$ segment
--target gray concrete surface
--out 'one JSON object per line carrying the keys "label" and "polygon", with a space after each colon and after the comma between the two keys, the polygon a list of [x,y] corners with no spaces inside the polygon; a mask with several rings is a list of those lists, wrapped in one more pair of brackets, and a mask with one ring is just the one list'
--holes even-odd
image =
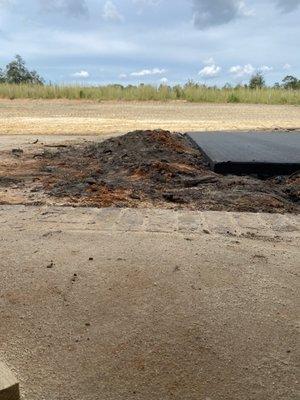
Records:
{"label": "gray concrete surface", "polygon": [[24,149],[32,148],[32,144],[37,141],[46,145],[63,144],[72,144],[85,143],[91,141],[96,142],[100,142],[110,138],[114,136],[119,136],[118,134],[102,135],[92,135],[88,136],[84,135],[28,135],[15,135],[12,134],[8,135],[0,135],[0,150],[9,150],[20,147]]}
{"label": "gray concrete surface", "polygon": [[254,172],[261,172],[276,171],[278,173],[291,173],[300,169],[300,132],[263,132],[212,132],[208,133],[204,132],[192,132],[187,134],[199,147],[206,156],[210,162],[212,169],[218,172],[237,172],[241,171],[245,173]]}
{"label": "gray concrete surface", "polygon": [[0,358],[14,371],[21,383],[22,400],[172,400],[294,400],[298,399],[297,386],[297,278],[299,263],[299,216],[202,212],[176,212],[164,210],[143,210],[8,206],[0,206]]}

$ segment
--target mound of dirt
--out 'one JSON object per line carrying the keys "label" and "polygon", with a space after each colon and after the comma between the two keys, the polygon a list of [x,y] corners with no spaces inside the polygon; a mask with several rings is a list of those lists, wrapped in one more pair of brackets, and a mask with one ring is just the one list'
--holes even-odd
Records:
{"label": "mound of dirt", "polygon": [[158,130],[154,131],[135,131],[120,137],[110,139],[103,142],[46,150],[39,158],[41,173],[38,184],[52,197],[63,199],[68,204],[102,207],[106,206],[137,207],[157,206],[172,208],[186,208],[198,210],[215,210],[265,212],[299,212],[300,184],[300,173],[287,177],[282,176],[265,179],[255,176],[227,176],[219,175],[211,171],[202,156],[186,136],[165,131]]}

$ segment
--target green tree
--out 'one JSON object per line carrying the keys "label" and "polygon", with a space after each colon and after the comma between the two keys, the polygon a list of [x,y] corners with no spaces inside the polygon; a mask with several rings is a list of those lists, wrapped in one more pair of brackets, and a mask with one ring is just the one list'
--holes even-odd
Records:
{"label": "green tree", "polygon": [[185,90],[186,89],[192,88],[197,89],[201,86],[199,84],[191,79],[190,78],[184,86]]}
{"label": "green tree", "polygon": [[42,85],[44,82],[43,78],[40,77],[36,71],[29,71],[26,66],[25,62],[20,55],[16,55],[14,60],[10,62],[7,66],[4,74],[4,78],[7,83],[14,84],[21,84],[25,83],[30,84],[37,84]]}
{"label": "green tree", "polygon": [[179,85],[177,85],[173,87],[173,90],[177,99],[180,99],[184,97],[184,92],[181,86]]}
{"label": "green tree", "polygon": [[3,70],[0,68],[0,83],[5,83],[5,78]]}
{"label": "green tree", "polygon": [[300,79],[299,81],[296,77],[289,75],[285,77],[282,82],[284,88],[287,89],[294,89],[292,90],[300,89]]}
{"label": "green tree", "polygon": [[265,87],[265,80],[263,74],[260,72],[257,73],[251,77],[249,84],[249,88],[252,89],[263,89],[261,88]]}

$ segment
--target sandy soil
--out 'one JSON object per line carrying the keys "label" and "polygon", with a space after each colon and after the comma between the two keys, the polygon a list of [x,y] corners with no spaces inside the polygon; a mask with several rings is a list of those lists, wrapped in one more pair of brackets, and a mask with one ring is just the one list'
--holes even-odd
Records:
{"label": "sandy soil", "polygon": [[22,400],[297,400],[297,394],[297,269],[299,262],[299,217],[226,213],[199,213],[152,210],[137,210],[0,206],[0,357],[15,373],[21,382]]}
{"label": "sandy soil", "polygon": [[292,106],[247,105],[243,104],[232,105],[228,104],[196,104],[181,102],[156,103],[150,102],[96,102],[57,100],[48,101],[41,100],[0,100],[0,134],[77,134],[81,135],[119,133],[123,133],[134,130],[155,129],[159,128],[173,131],[206,130],[229,130],[291,128],[300,128],[300,107]]}

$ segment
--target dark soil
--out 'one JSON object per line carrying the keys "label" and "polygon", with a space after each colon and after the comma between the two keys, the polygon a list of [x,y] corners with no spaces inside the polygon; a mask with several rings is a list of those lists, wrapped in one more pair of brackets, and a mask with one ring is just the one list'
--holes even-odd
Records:
{"label": "dark soil", "polygon": [[198,210],[215,210],[261,212],[300,212],[300,173],[289,176],[281,176],[265,178],[254,176],[219,175],[211,171],[200,153],[185,135],[159,131],[138,131],[129,133],[121,137],[110,139],[103,142],[46,150],[40,158],[43,175],[42,183],[45,190],[52,196],[62,198],[69,204],[101,207],[105,206],[138,207],[156,206],[172,208],[186,208]]}
{"label": "dark soil", "polygon": [[10,178],[8,177],[4,177],[0,176],[0,187],[8,187],[15,184],[19,183],[17,179]]}

